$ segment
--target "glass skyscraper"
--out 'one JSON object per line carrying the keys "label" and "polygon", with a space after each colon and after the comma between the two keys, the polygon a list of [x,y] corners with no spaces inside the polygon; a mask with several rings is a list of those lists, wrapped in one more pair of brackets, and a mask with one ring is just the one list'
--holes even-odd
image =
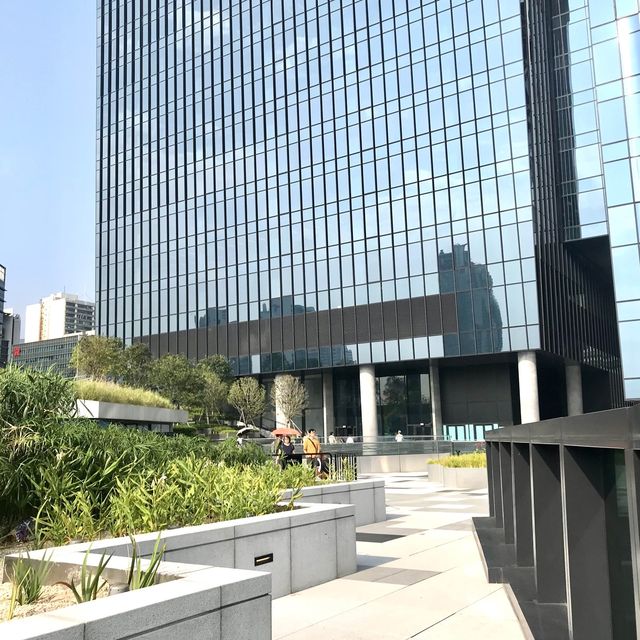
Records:
{"label": "glass skyscraper", "polygon": [[640,266],[637,226],[640,222],[640,26],[637,0],[315,0],[100,0],[98,4],[97,213],[97,325],[100,333],[148,343],[154,353],[181,352],[194,360],[216,352],[228,356],[236,373],[258,375],[267,383],[281,371],[303,376],[311,398],[303,424],[358,433],[431,432],[433,428],[504,424],[612,406],[640,397]]}

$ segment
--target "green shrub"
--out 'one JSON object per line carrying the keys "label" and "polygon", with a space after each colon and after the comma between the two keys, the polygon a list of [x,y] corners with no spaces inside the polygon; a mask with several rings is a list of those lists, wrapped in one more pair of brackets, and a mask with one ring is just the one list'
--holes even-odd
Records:
{"label": "green shrub", "polygon": [[61,416],[70,416],[75,409],[75,396],[72,382],[64,378],[53,370],[41,371],[26,369],[11,365],[4,369],[0,369],[0,427],[6,427],[24,424],[36,424],[44,420]]}
{"label": "green shrub", "polygon": [[75,381],[75,388],[77,397],[87,400],[126,404],[167,408],[173,408],[172,403],[165,397],[155,392],[143,389],[125,386],[103,380],[83,379]]}
{"label": "green shrub", "polygon": [[[0,514],[9,530],[21,522],[33,518],[36,542],[41,545],[152,531],[163,528],[266,514],[276,511],[284,489],[316,483],[310,468],[291,467],[284,473],[273,463],[260,446],[247,441],[239,447],[233,437],[219,444],[203,437],[167,436],[114,426],[102,429],[91,420],[63,417],[46,409],[46,401],[32,399],[34,389],[47,389],[53,379],[50,374],[37,375],[13,369],[4,380],[11,407],[3,407],[6,418],[0,429]],[[50,389],[54,405],[61,409],[73,405],[72,386],[59,379],[65,393]],[[25,407],[35,408],[32,415]]]}
{"label": "green shrub", "polygon": [[176,424],[173,428],[173,433],[188,436],[194,436],[198,435],[198,428],[191,424]]}
{"label": "green shrub", "polygon": [[483,451],[456,455],[452,455],[437,459],[432,459],[428,460],[428,464],[438,464],[445,467],[456,468],[486,468],[487,464],[486,457],[486,453]]}

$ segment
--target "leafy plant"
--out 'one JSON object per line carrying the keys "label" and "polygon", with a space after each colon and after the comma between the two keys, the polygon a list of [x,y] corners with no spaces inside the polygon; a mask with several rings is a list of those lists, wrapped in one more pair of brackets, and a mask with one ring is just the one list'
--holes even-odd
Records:
{"label": "leafy plant", "polygon": [[19,605],[29,604],[37,601],[41,594],[42,588],[48,577],[51,570],[51,564],[50,557],[45,557],[40,561],[33,564],[28,562],[29,557],[27,553],[27,561],[21,556],[12,564],[11,568],[8,572],[10,581],[12,582],[12,600],[14,596],[13,592],[15,588],[15,600]]}
{"label": "leafy plant", "polygon": [[71,356],[71,364],[78,372],[91,378],[104,379],[118,376],[123,369],[123,345],[120,339],[113,337],[90,335],[85,335],[80,339]]}
{"label": "leafy plant", "polygon": [[34,371],[13,365],[9,365],[6,369],[0,370],[0,427],[14,427],[27,424],[31,425],[59,416],[70,416],[75,409],[75,396],[71,380],[67,380],[53,370],[43,371]]}
{"label": "leafy plant", "polygon": [[164,544],[160,549],[160,534],[159,534],[149,561],[149,565],[147,569],[141,569],[141,560],[138,554],[138,547],[135,539],[131,536],[132,550],[132,555],[130,568],[127,583],[130,590],[145,588],[154,584],[159,565],[162,560],[166,547]]}
{"label": "leafy plant", "polygon": [[87,562],[90,552],[90,547],[85,554],[80,574],[80,581],[77,586],[73,577],[70,582],[66,582],[62,581],[58,583],[70,589],[76,599],[76,603],[88,602],[96,599],[99,592],[106,586],[107,582],[104,580],[100,583],[101,577],[108,563],[111,559],[112,555],[105,557],[107,553],[103,553],[97,565],[93,571],[87,566]]}

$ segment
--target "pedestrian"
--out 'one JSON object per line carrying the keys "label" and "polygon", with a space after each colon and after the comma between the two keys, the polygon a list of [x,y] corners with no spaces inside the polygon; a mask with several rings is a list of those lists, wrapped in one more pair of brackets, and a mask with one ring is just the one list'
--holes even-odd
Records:
{"label": "pedestrian", "polygon": [[295,446],[292,442],[290,436],[284,436],[280,449],[281,454],[281,458],[282,468],[286,468],[292,459],[294,454]]}
{"label": "pedestrian", "polygon": [[398,430],[395,436],[395,441],[399,443],[403,441],[403,435],[401,431],[399,430]]}
{"label": "pedestrian", "polygon": [[319,440],[316,434],[316,429],[311,428],[303,440],[303,451],[307,460],[309,460],[311,465],[315,468],[317,475],[318,471],[318,460],[321,448]]}
{"label": "pedestrian", "polygon": [[350,435],[349,434],[346,440],[346,444],[353,444],[354,442],[354,438]]}
{"label": "pedestrian", "polygon": [[329,444],[336,444],[339,442],[334,434],[334,432],[331,432],[328,439]]}

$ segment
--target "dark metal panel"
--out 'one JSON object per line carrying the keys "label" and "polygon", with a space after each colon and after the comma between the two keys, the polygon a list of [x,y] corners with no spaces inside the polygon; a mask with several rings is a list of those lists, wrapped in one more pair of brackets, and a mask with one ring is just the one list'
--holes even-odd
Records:
{"label": "dark metal panel", "polygon": [[319,311],[318,314],[318,324],[319,342],[319,346],[329,346],[331,343],[330,322],[329,317],[329,311]]}
{"label": "dark metal panel", "polygon": [[566,591],[563,522],[560,479],[560,463],[558,446],[532,445],[530,462],[532,474],[535,565],[538,600],[541,603],[566,603]]}
{"label": "dark metal panel", "polygon": [[197,355],[198,361],[208,356],[208,352],[207,335],[208,334],[207,329],[203,327],[196,330],[197,334]]}
{"label": "dark metal panel", "polygon": [[334,309],[329,312],[330,316],[331,338],[331,345],[340,345],[344,344],[343,334],[342,317],[342,311],[339,309]]}
{"label": "dark metal panel", "polygon": [[168,352],[174,354],[178,353],[178,339],[177,332],[170,332],[166,335],[168,335]]}
{"label": "dark metal panel", "polygon": [[274,352],[283,351],[282,340],[282,322],[281,318],[276,317],[271,319],[271,343],[272,351]]}
{"label": "dark metal panel", "polygon": [[375,303],[369,306],[370,334],[372,342],[384,340],[385,336],[383,328],[382,305],[381,303]]}
{"label": "dark metal panel", "polygon": [[148,345],[153,356],[157,358],[161,355],[160,350],[160,336],[158,335],[148,336]]}
{"label": "dark metal panel", "polygon": [[305,315],[299,314],[294,316],[294,344],[296,349],[304,349],[307,345],[306,336]]}
{"label": "dark metal panel", "polygon": [[282,340],[283,350],[294,350],[294,324],[292,316],[284,316],[282,319]]}
{"label": "dark metal panel", "polygon": [[514,516],[513,495],[512,474],[511,443],[500,443],[500,454],[501,486],[502,496],[504,540],[506,544],[513,544],[515,540],[514,535]]}
{"label": "dark metal panel", "polygon": [[443,333],[456,333],[458,330],[457,315],[455,299],[455,294],[443,294],[440,298],[441,302],[442,316],[442,329]]}
{"label": "dark metal panel", "polygon": [[363,305],[355,307],[356,326],[357,332],[357,338],[356,342],[361,343],[368,342],[371,340],[371,336],[369,326],[369,311],[367,306]]}
{"label": "dark metal panel", "polygon": [[486,445],[487,468],[488,486],[489,515],[492,517],[495,516],[495,511],[494,498],[495,500],[493,485],[493,476],[492,457],[492,453],[494,445],[488,442]]}
{"label": "dark metal panel", "polygon": [[228,346],[227,335],[227,325],[217,325],[217,345],[218,349],[217,353],[227,356],[230,355]]}
{"label": "dark metal panel", "polygon": [[605,505],[603,494],[603,468],[602,453],[599,449],[561,447],[561,462],[564,472],[565,512],[567,538],[566,542],[569,578],[571,622],[574,638],[582,640],[609,640],[613,639],[611,612]]}
{"label": "dark metal panel", "polygon": [[342,312],[343,325],[343,335],[344,345],[357,343],[356,334],[356,322],[355,307],[344,308]]}
{"label": "dark metal panel", "polygon": [[440,306],[440,296],[438,295],[426,296],[427,333],[428,336],[442,335],[442,320]]}
{"label": "dark metal panel", "polygon": [[516,551],[516,559],[519,566],[533,567],[534,563],[533,536],[531,489],[530,445],[513,443],[512,448],[514,502],[514,516]]}
{"label": "dark metal panel", "polygon": [[397,312],[397,324],[398,338],[400,339],[412,337],[411,310],[410,299],[404,299],[402,300],[398,300],[396,304]]}
{"label": "dark metal panel", "polygon": [[197,329],[192,329],[190,330],[181,332],[181,336],[180,337],[181,341],[184,341],[185,348],[180,350],[181,353],[185,353],[189,359],[197,359]]}
{"label": "dark metal panel", "polygon": [[625,469],[629,519],[630,539],[634,596],[634,602],[636,627],[640,626],[640,524],[639,520],[640,508],[640,458],[638,452],[630,450],[625,450]]}
{"label": "dark metal panel", "polygon": [[238,343],[238,351],[239,355],[249,355],[249,322],[243,322],[237,323]]}
{"label": "dark metal panel", "polygon": [[260,353],[270,353],[272,349],[271,346],[271,321],[268,319],[262,319],[258,321],[260,326]]}
{"label": "dark metal panel", "polygon": [[410,300],[411,310],[410,308],[411,315],[412,333],[414,337],[422,337],[427,335],[426,308],[426,299],[423,297],[419,298],[414,298]]}
{"label": "dark metal panel", "polygon": [[238,323],[231,323],[227,325],[227,348],[229,357],[233,357],[238,355]]}
{"label": "dark metal panel", "polygon": [[253,354],[257,354],[261,352],[260,345],[260,320],[254,320],[249,322],[249,353]]}
{"label": "dark metal panel", "polygon": [[313,313],[313,314],[305,314],[306,334],[307,347],[318,347],[318,321],[317,314]]}
{"label": "dark metal panel", "polygon": [[397,321],[396,316],[396,305],[395,301],[382,302],[383,312],[384,336],[385,340],[397,339],[398,337]]}
{"label": "dark metal panel", "polygon": [[490,443],[491,451],[491,457],[492,471],[491,475],[493,484],[492,491],[494,498],[494,512],[496,528],[501,529],[503,525],[502,491],[501,486],[500,459],[499,443]]}
{"label": "dark metal panel", "polygon": [[207,329],[208,339],[208,354],[211,355],[219,353],[218,348],[218,332],[216,327],[210,327]]}

